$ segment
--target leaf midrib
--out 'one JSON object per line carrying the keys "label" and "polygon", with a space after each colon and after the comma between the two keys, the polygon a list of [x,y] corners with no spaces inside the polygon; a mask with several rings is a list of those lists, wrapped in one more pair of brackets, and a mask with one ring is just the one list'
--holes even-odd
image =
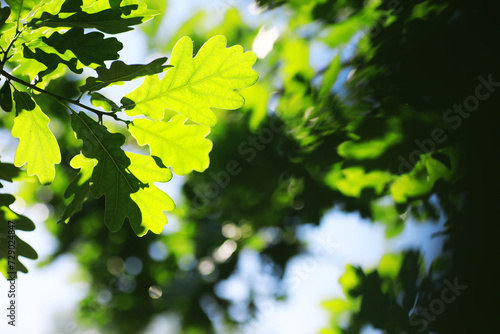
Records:
{"label": "leaf midrib", "polygon": [[92,135],[100,145],[103,149],[104,152],[108,155],[115,166],[115,167],[125,180],[127,184],[130,188],[133,193],[135,191],[128,181],[127,177],[124,175],[118,166],[115,160],[115,159],[101,142],[97,137],[90,127],[77,112],[75,114],[82,122],[85,125]]}

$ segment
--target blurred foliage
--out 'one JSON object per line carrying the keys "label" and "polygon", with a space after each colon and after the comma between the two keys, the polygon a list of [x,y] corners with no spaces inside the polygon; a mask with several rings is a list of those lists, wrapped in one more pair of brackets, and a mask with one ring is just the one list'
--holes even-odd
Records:
{"label": "blurred foliage", "polygon": [[[235,312],[233,303],[216,292],[221,283],[236,273],[242,254],[248,250],[256,251],[277,279],[281,278],[289,260],[304,250],[296,229],[303,224],[317,224],[332,206],[385,225],[387,238],[399,235],[409,218],[423,222],[445,220],[445,244],[433,263],[425,263],[416,250],[386,255],[375,269],[348,266],[340,281],[344,289],[344,296],[323,303],[331,315],[331,326],[321,333],[359,333],[369,325],[386,333],[493,333],[496,308],[490,305],[499,297],[496,287],[498,250],[496,214],[499,162],[495,153],[500,71],[494,48],[498,43],[499,21],[492,1],[399,0],[359,1],[355,0],[275,1],[261,0],[262,14],[288,18],[285,27],[276,24],[279,34],[271,51],[255,64],[260,76],[259,84],[242,92],[247,102],[240,112],[216,110],[219,122],[208,137],[214,142],[210,166],[204,173],[192,173],[185,179],[182,204],[174,211],[178,222],[165,233],[137,238],[126,230],[110,233],[101,222],[105,207],[102,200],[87,202],[69,225],[55,224],[66,205],[63,187],[55,188],[50,204],[56,214],[45,222],[59,241],[58,251],[49,262],[61,254],[75,253],[91,285],[88,297],[81,303],[80,318],[83,324],[100,328],[103,333],[136,333],[144,330],[155,315],[180,314],[183,333],[212,333],[222,325],[230,332],[250,321],[257,311],[259,294],[252,285],[241,312]],[[169,31],[167,40],[158,21],[144,29],[151,51],[170,50],[179,37],[190,35],[196,49],[213,34],[226,34],[229,45],[240,44],[246,49],[258,48],[260,25],[234,8],[229,8],[215,25],[210,10],[197,12],[175,31]],[[441,300],[446,283],[457,281],[468,288],[438,315],[426,320],[422,312],[435,300]],[[79,86],[69,78],[62,78],[52,84],[67,90]],[[163,297],[153,300],[146,291],[154,284],[163,290]],[[64,157],[75,155],[76,144],[63,149],[63,166],[70,164]],[[72,129],[62,126],[60,136],[72,137]],[[60,167],[66,178],[71,179],[74,173],[70,168]],[[39,200],[33,194],[24,196],[26,202]],[[67,117],[61,116],[60,124],[68,123]],[[9,121],[0,116],[0,126]]]}

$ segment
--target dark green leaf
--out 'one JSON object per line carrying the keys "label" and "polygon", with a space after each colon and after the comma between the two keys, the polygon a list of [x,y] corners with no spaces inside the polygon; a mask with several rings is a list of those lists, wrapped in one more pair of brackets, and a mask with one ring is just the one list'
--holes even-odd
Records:
{"label": "dark green leaf", "polygon": [[53,47],[62,54],[67,50],[72,51],[77,58],[85,65],[89,65],[93,63],[104,65],[104,61],[119,59],[118,51],[122,49],[123,45],[115,38],[104,38],[104,34],[97,32],[92,32],[88,34],[85,34],[83,28],[73,28],[65,33],[54,33],[48,38],[41,38],[48,45]]}
{"label": "dark green leaf", "polygon": [[155,60],[148,64],[144,65],[128,65],[119,60],[112,63],[109,69],[104,66],[96,68],[98,78],[92,77],[87,78],[85,85],[80,87],[80,92],[99,90],[113,83],[120,83],[124,81],[129,81],[142,76],[151,75],[162,72],[167,68],[172,66],[168,65],[163,65],[167,60],[166,56]]}
{"label": "dark green leaf", "polygon": [[4,8],[0,8],[0,28],[3,26],[10,15],[11,11],[10,7],[2,7]]}
{"label": "dark green leaf", "polygon": [[123,6],[119,9],[110,8],[99,12],[90,14],[82,11],[76,13],[68,17],[60,18],[59,16],[46,13],[42,15],[40,19],[33,19],[30,26],[39,27],[43,26],[50,27],[65,27],[72,28],[76,27],[89,29],[91,28],[99,30],[105,33],[116,34],[134,30],[131,26],[139,24],[143,22],[144,17],[138,16],[127,18],[122,16],[123,13],[128,13],[137,8],[137,5]]}
{"label": "dark green leaf", "polygon": [[[122,227],[124,219],[128,219],[135,233],[139,236],[143,236],[150,230],[156,233],[160,233],[167,221],[163,212],[173,210],[175,206],[173,200],[166,194],[154,185],[154,182],[167,182],[172,178],[172,172],[167,168],[163,168],[157,164],[155,159],[150,156],[124,152],[121,148],[125,141],[125,137],[117,133],[109,133],[106,128],[93,120],[83,113],[73,114],[72,125],[79,139],[83,140],[82,156],[72,166],[77,167],[81,164],[82,178],[79,182],[89,177],[91,194],[96,198],[105,195],[105,223],[111,231],[116,231]],[[74,199],[83,197],[83,193],[79,194],[75,188],[68,191],[77,194]],[[94,166],[88,158],[95,159],[98,163]],[[86,189],[82,186],[82,192]],[[92,170],[92,175],[88,176]]]}
{"label": "dark green leaf", "polygon": [[23,110],[27,110],[30,111],[35,109],[36,105],[32,98],[28,93],[15,90],[14,89],[13,95],[15,103],[16,110],[16,114],[20,114]]}
{"label": "dark green leaf", "polygon": [[117,231],[122,227],[124,220],[128,217],[130,221],[141,221],[141,213],[139,208],[135,202],[131,199],[130,194],[137,192],[141,186],[141,182],[132,174],[127,170],[130,165],[130,160],[121,148],[125,141],[125,137],[121,134],[117,133],[110,133],[105,126],[99,124],[84,113],[79,113],[73,115],[71,124],[79,139],[83,140],[83,145],[82,152],[85,157],[95,159],[98,161],[92,173],[90,190],[94,198],[99,198],[105,194],[105,223],[111,231]]}
{"label": "dark green leaf", "polygon": [[18,271],[26,273],[28,272],[26,268],[19,260],[19,255],[31,259],[37,259],[38,256],[36,252],[32,247],[22,240],[16,235],[15,239],[16,247],[16,260],[14,270],[8,268],[8,264],[7,260],[9,255],[7,244],[10,239],[9,234],[10,229],[9,225],[9,221],[15,222],[15,230],[32,231],[36,228],[31,220],[24,216],[19,215],[8,207],[16,200],[14,196],[7,194],[0,194],[0,245],[3,245],[0,248],[0,271],[6,278],[8,272],[18,272]]}
{"label": "dark green leaf", "polygon": [[72,200],[65,209],[63,214],[60,218],[58,222],[63,222],[67,223],[73,215],[81,210],[83,203],[90,197],[90,185],[89,180],[95,166],[95,160],[91,159],[87,159],[81,154],[76,156],[71,160],[70,165],[76,169],[80,169],[80,172],[67,188],[64,194],[65,199],[74,195]]}
{"label": "dark green leaf", "polygon": [[105,111],[115,111],[119,110],[119,109],[118,105],[111,100],[107,98],[101,94],[97,93],[91,93],[91,102],[94,106],[98,107],[102,107]]}
{"label": "dark green leaf", "polygon": [[7,80],[5,82],[0,90],[0,106],[4,111],[9,112],[12,110],[12,96],[10,84]]}
{"label": "dark green leaf", "polygon": [[41,82],[44,76],[49,74],[57,68],[60,63],[64,64],[73,72],[79,74],[83,72],[83,69],[77,69],[77,59],[73,58],[67,61],[63,59],[58,55],[54,53],[48,53],[38,48],[33,51],[26,46],[23,51],[24,57],[34,59],[43,64],[48,68],[42,71],[37,74]]}
{"label": "dark green leaf", "polygon": [[61,8],[60,12],[64,13],[68,13],[77,12],[81,11],[81,6],[82,8],[83,4],[82,0],[66,0]]}
{"label": "dark green leaf", "polygon": [[13,21],[17,21],[21,19],[21,20],[27,17],[27,16],[33,7],[38,4],[39,1],[35,0],[6,0],[6,3],[10,6],[11,12],[11,16]]}
{"label": "dark green leaf", "polygon": [[0,179],[5,180],[9,182],[12,182],[14,178],[18,176],[20,171],[20,169],[9,163],[0,163]]}

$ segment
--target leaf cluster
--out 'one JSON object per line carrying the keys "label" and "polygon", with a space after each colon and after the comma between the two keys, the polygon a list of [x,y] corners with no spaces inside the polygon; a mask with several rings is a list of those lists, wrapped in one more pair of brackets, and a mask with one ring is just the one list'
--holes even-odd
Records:
{"label": "leaf cluster", "polygon": [[[154,17],[158,12],[147,8],[146,4],[135,0],[67,1],[54,0],[34,1],[10,0],[0,11],[0,77],[3,82],[0,91],[0,106],[12,123],[12,136],[19,139],[13,166],[6,164],[0,165],[0,174],[5,180],[13,181],[11,173],[14,167],[25,167],[28,176],[36,176],[42,185],[50,185],[56,178],[56,166],[61,163],[61,146],[70,145],[66,138],[56,138],[51,125],[53,112],[44,101],[44,97],[50,97],[69,112],[68,124],[81,144],[81,151],[71,159],[70,166],[80,171],[66,189],[65,196],[69,202],[59,221],[68,223],[90,199],[105,198],[104,222],[111,231],[118,231],[127,219],[136,234],[143,237],[149,230],[159,234],[167,222],[164,212],[173,210],[175,205],[172,199],[154,183],[170,182],[173,173],[185,175],[193,171],[203,172],[209,165],[208,155],[212,147],[211,141],[206,138],[217,119],[211,108],[236,109],[244,105],[244,98],[234,90],[253,85],[257,80],[257,73],[251,68],[257,57],[251,52],[244,53],[241,46],[226,47],[226,38],[220,35],[209,39],[193,59],[193,41],[188,37],[181,38],[174,48],[169,63],[167,57],[162,57],[145,64],[127,64],[120,60],[119,53],[123,46],[117,38],[107,36],[126,32]],[[80,95],[75,98],[50,89],[52,83],[68,71],[81,75],[85,68],[96,74],[80,78]],[[144,78],[144,83],[121,99],[120,107],[102,89],[112,85],[120,85],[138,78]],[[134,137],[140,146],[149,145],[150,153],[137,154],[125,151],[123,145]],[[124,118],[124,113],[139,118]],[[84,103],[90,99],[91,105]]]}

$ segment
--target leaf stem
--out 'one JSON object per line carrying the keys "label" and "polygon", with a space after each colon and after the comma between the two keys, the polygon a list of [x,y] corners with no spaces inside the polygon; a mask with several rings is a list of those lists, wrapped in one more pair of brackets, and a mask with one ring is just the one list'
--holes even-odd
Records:
{"label": "leaf stem", "polygon": [[8,55],[9,52],[14,43],[20,35],[21,32],[17,29],[16,28],[16,33],[5,51],[2,49],[4,56],[0,64],[0,68],[1,68],[3,72],[3,68],[7,61],[10,57]]}
{"label": "leaf stem", "polygon": [[129,125],[130,121],[123,120],[118,117],[115,113],[109,113],[101,111],[85,105],[81,103],[77,100],[73,100],[53,93],[45,90],[29,83],[10,74],[2,69],[0,73],[2,75],[8,79],[23,85],[41,93],[50,96],[60,102],[62,101],[70,103],[92,112],[98,115],[99,119],[102,119],[102,116],[109,116],[117,121],[121,121]]}

